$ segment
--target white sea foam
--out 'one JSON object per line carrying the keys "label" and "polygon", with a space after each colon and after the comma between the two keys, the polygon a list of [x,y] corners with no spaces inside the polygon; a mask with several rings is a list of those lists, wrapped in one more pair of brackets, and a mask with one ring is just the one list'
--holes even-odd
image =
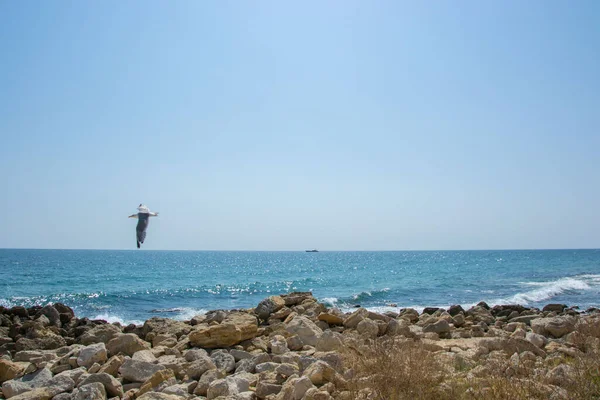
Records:
{"label": "white sea foam", "polygon": [[116,322],[121,324],[122,325],[128,325],[130,324],[141,325],[145,322],[144,321],[138,320],[125,320],[121,317],[117,315],[107,314],[109,313],[102,313],[104,314],[99,314],[89,319],[96,320],[96,319],[100,320],[104,320],[110,323],[114,323]]}
{"label": "white sea foam", "polygon": [[527,287],[535,287],[535,289],[518,293],[508,298],[496,299],[490,302],[491,305],[500,304],[519,304],[526,305],[533,303],[545,301],[553,298],[566,292],[573,291],[586,291],[590,290],[594,287],[600,286],[600,275],[581,275],[574,277],[565,277],[554,281],[544,282],[520,282],[521,285]]}
{"label": "white sea foam", "polygon": [[334,297],[324,297],[326,298],[322,298],[321,301],[322,302],[328,305],[335,306],[338,302],[338,298]]}
{"label": "white sea foam", "polygon": [[177,320],[181,321],[190,320],[194,317],[198,315],[202,315],[207,313],[208,310],[200,308],[181,308],[178,315],[174,316],[174,319]]}

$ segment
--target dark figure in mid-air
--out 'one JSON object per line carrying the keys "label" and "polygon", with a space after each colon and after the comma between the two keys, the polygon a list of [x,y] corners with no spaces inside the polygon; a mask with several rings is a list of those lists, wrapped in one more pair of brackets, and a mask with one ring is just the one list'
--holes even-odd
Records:
{"label": "dark figure in mid-air", "polygon": [[136,228],[137,248],[140,248],[141,243],[143,243],[145,239],[146,235],[146,231],[149,223],[149,217],[154,216],[158,216],[158,212],[150,212],[148,207],[141,204],[138,207],[138,213],[130,215],[129,218],[138,218],[138,222]]}

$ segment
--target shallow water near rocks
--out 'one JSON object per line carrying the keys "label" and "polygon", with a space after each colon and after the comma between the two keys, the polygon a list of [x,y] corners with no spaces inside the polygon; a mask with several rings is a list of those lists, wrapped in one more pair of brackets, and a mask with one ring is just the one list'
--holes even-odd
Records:
{"label": "shallow water near rocks", "polygon": [[467,307],[484,300],[489,304],[520,304],[531,307],[540,307],[549,303],[563,303],[581,308],[600,307],[600,250],[569,250],[357,252],[223,252],[195,251],[124,251],[0,249],[0,305],[7,307],[18,305],[28,306],[60,302],[73,308],[77,316],[126,323],[139,323],[156,315],[183,320],[209,310],[255,307],[264,297],[295,291],[311,291],[319,301],[348,311],[359,305],[376,311],[395,310],[406,307],[423,308],[429,306],[446,307],[455,303]]}

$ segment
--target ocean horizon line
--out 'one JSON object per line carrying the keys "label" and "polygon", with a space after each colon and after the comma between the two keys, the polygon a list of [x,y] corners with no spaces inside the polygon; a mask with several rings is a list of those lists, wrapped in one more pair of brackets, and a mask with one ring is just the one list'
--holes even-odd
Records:
{"label": "ocean horizon line", "polygon": [[[279,252],[283,253],[312,251],[315,248],[305,249],[286,249],[282,250],[256,249],[134,249],[96,248],[46,248],[24,247],[0,247],[0,250],[32,250],[36,251],[41,250],[66,251],[112,251],[135,252],[241,252],[273,252],[271,253]],[[600,247],[596,248],[592,247],[570,248],[566,247],[559,247],[555,248],[493,248],[471,249],[466,248],[462,249],[358,249],[354,250],[344,249],[345,250],[331,249],[319,250],[316,252],[335,252],[339,253],[344,252],[439,252],[461,252],[465,251],[472,252],[499,251],[570,251],[593,250],[600,250]]]}

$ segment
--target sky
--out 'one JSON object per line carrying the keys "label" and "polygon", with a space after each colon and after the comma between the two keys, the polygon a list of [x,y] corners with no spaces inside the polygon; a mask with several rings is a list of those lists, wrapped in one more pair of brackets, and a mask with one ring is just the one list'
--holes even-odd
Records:
{"label": "sky", "polygon": [[149,1],[0,2],[0,248],[135,249],[135,221],[127,218],[142,202],[161,215],[151,220],[143,250],[408,250],[600,248],[600,3],[594,0],[477,2],[341,1]]}

